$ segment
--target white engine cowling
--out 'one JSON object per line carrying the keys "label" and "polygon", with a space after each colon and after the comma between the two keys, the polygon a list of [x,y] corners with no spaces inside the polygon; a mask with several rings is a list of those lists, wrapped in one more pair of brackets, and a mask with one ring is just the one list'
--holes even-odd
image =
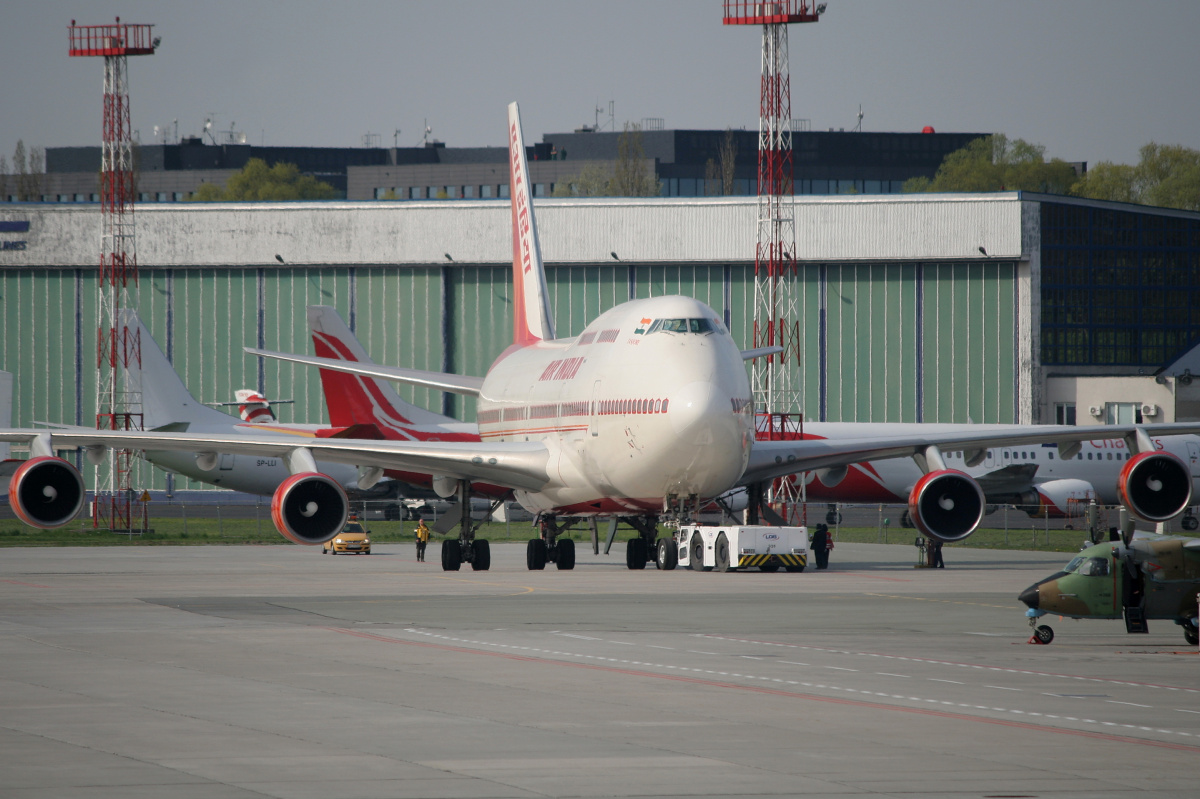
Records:
{"label": "white engine cowling", "polygon": [[60,527],[68,523],[78,515],[85,501],[86,493],[82,479],[77,469],[71,463],[56,457],[44,456],[29,459],[19,466],[11,477],[8,490],[10,503],[18,517],[28,525],[44,529]]}
{"label": "white engine cowling", "polygon": [[983,517],[985,505],[984,494],[977,482],[968,475],[958,470],[944,469],[927,473],[914,485],[909,498],[909,517],[914,526],[925,536],[949,543],[965,539],[976,529]]}
{"label": "white engine cowling", "polygon": [[326,475],[314,471],[293,475],[279,485],[272,498],[272,517],[277,530],[287,539],[299,544],[312,545],[324,543],[334,537],[343,527],[348,519],[349,507],[347,496],[341,486],[334,480]]}
{"label": "white engine cowling", "polygon": [[1168,521],[1183,513],[1190,506],[1192,493],[1192,479],[1189,469],[1178,457],[1166,452],[1143,452],[1134,456],[1126,462],[1118,478],[1117,485],[1118,495],[1123,505],[1136,517],[1147,522],[1155,523]]}
{"label": "white engine cowling", "polygon": [[1018,497],[1018,504],[1031,516],[1038,518],[1076,518],[1086,515],[1088,502],[1096,498],[1096,493],[1092,484],[1084,480],[1072,478],[1044,481]]}

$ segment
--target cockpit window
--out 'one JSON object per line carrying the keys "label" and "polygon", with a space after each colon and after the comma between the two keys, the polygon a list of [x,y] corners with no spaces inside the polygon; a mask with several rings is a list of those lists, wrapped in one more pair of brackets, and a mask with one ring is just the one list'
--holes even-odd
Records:
{"label": "cockpit window", "polygon": [[1078,568],[1086,559],[1082,556],[1077,556],[1071,560],[1063,570],[1067,573],[1074,573]]}
{"label": "cockpit window", "polygon": [[680,319],[656,319],[647,330],[647,335],[661,331],[679,333],[709,333],[714,331],[713,324],[706,318],[684,318]]}
{"label": "cockpit window", "polygon": [[1108,576],[1109,572],[1109,561],[1105,558],[1089,558],[1079,568],[1078,573],[1083,576]]}

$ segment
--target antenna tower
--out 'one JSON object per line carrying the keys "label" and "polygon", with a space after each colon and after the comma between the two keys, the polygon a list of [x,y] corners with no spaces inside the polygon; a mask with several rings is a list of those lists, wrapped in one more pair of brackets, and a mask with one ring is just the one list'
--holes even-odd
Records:
{"label": "antenna tower", "polygon": [[793,208],[793,166],[788,45],[788,24],[816,22],[824,8],[806,0],[781,0],[777,2],[751,2],[747,0],[724,0],[723,25],[757,25],[762,27],[761,78],[758,166],[758,210],[755,278],[754,347],[781,346],[784,352],[754,361],[750,370],[756,408],[771,413],[798,413],[801,402],[798,380],[800,345],[795,255],[795,228]]}
{"label": "antenna tower", "polygon": [[[746,0],[724,0],[723,25],[759,25],[762,29],[758,177],[757,240],[755,262],[754,347],[781,346],[784,352],[751,362],[751,386],[757,411],[756,436],[760,439],[803,439],[802,397],[799,385],[800,349],[799,299],[796,279],[792,133],[788,39],[788,24],[817,22],[826,5],[803,0],[781,0],[777,2],[753,2]],[[775,480],[763,499],[782,511],[787,523],[807,524],[803,482],[790,478]],[[757,508],[752,509],[751,522],[757,521]]]}
{"label": "antenna tower", "polygon": [[[131,309],[138,280],[134,220],[135,183],[134,178],[127,70],[127,56],[153,55],[157,43],[151,39],[152,25],[122,24],[117,16],[115,24],[78,27],[73,19],[69,28],[70,57],[102,57],[104,61],[102,162],[100,179],[101,187],[102,235],[99,274],[99,303],[97,353],[97,402],[96,423],[98,429],[131,430],[142,429],[141,386],[126,378],[125,367],[134,362],[140,367],[140,339],[137,329],[130,330],[124,309]],[[109,465],[98,468],[93,515],[93,526],[132,532],[132,478],[137,454],[130,450],[114,450]]]}

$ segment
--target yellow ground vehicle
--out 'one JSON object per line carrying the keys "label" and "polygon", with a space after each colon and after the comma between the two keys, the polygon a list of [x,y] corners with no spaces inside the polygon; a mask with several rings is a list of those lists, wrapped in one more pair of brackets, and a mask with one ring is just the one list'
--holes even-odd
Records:
{"label": "yellow ground vehicle", "polygon": [[323,554],[371,554],[369,531],[352,517],[332,540],[324,542],[323,549]]}

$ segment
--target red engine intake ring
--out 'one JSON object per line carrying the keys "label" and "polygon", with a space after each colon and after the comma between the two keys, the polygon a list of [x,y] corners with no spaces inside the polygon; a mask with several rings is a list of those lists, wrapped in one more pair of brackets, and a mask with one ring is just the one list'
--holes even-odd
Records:
{"label": "red engine intake ring", "polygon": [[281,483],[272,497],[272,519],[277,529],[285,538],[298,544],[311,545],[320,544],[333,538],[342,528],[348,519],[349,505],[345,492],[337,482],[326,475],[314,471],[293,475]]}
{"label": "red engine intake ring", "polygon": [[27,525],[43,529],[51,529],[63,526],[76,517],[82,508],[86,497],[83,481],[77,469],[70,463],[60,458],[48,456],[41,456],[27,460],[19,466],[11,476],[8,491],[10,504],[19,519]]}
{"label": "red engine intake ring", "polygon": [[1191,503],[1192,491],[1192,477],[1189,469],[1179,458],[1169,452],[1141,452],[1126,461],[1117,480],[1118,498],[1131,514],[1145,522],[1156,523],[1168,521],[1183,513]]}
{"label": "red engine intake ring", "polygon": [[964,472],[951,469],[944,469],[925,474],[915,484],[909,496],[909,517],[918,531],[928,537],[947,543],[963,540],[975,530],[982,519],[985,505],[984,494],[976,481]]}

